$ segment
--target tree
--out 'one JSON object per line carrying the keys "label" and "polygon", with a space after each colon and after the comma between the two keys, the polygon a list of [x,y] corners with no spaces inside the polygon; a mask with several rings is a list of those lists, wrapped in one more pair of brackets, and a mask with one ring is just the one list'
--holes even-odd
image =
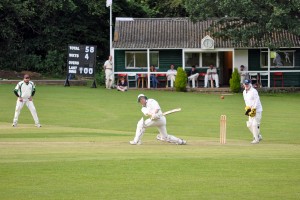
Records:
{"label": "tree", "polygon": [[185,71],[184,71],[182,67],[178,67],[177,69],[177,73],[175,81],[175,85],[176,91],[184,92],[186,91],[187,79],[187,75]]}
{"label": "tree", "polygon": [[127,0],[133,4],[138,4],[144,10],[148,17],[157,17],[155,18],[164,17],[184,17],[188,15],[184,6],[184,0],[165,0],[161,1],[145,0]]}
{"label": "tree", "polygon": [[269,47],[276,46],[271,36],[273,32],[281,32],[285,30],[298,36],[300,36],[300,0],[214,0],[210,1],[206,0],[187,0],[185,3],[187,11],[193,21],[199,21],[211,18],[217,18],[214,24],[210,27],[210,31],[213,31],[213,36],[221,38],[230,39],[235,43],[243,43],[245,46],[249,44],[250,39],[255,39],[259,41],[263,40]]}
{"label": "tree", "polygon": [[230,80],[230,88],[232,92],[237,93],[239,92],[241,87],[240,82],[240,76],[238,72],[238,69],[236,68],[234,68],[234,72],[233,72],[231,77]]}
{"label": "tree", "polygon": [[[105,4],[106,0],[58,0],[54,1],[26,0],[1,0],[0,5],[0,69],[9,69],[19,71],[24,70],[28,70],[51,74],[58,74],[62,75],[66,71],[67,51],[68,44],[88,44],[97,45],[98,49],[97,54],[97,62],[103,63],[109,52],[109,10]],[[113,16],[131,16],[131,13],[135,13],[135,17],[142,17],[147,15],[142,9],[140,5],[131,3],[123,0],[113,0]]]}

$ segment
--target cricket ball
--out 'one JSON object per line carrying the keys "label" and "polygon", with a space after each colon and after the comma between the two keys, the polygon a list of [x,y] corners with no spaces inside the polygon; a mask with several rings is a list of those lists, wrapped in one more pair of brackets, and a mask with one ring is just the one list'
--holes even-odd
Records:
{"label": "cricket ball", "polygon": [[224,96],[219,97],[222,99],[224,99]]}

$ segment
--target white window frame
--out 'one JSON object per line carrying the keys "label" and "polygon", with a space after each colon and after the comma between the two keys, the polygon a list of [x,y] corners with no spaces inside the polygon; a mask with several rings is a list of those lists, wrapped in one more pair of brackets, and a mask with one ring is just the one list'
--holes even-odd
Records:
{"label": "white window frame", "polygon": [[[216,54],[216,58],[215,65],[218,69],[219,65],[218,67],[219,53],[215,51],[214,52],[210,51],[203,51],[199,52],[198,50],[198,52],[194,52],[188,51],[189,52],[185,52],[185,54],[189,54],[198,53],[199,55],[199,59],[198,61],[199,65],[195,67],[198,68],[207,68],[210,66],[203,66],[203,55],[201,54],[206,53],[211,53]],[[185,68],[191,68],[191,66],[189,66],[185,65]],[[183,57],[186,59],[186,56]],[[184,61],[185,63],[185,60]]]}
{"label": "white window frame", "polygon": [[[295,54],[296,50],[280,50],[276,52],[286,52],[293,55],[293,57],[290,61],[292,62],[292,65],[288,66],[283,66],[277,67],[279,66],[274,65],[273,61],[270,61],[271,65],[270,68],[295,68]],[[266,53],[268,56],[268,51],[266,50],[261,50],[260,53],[260,62],[261,68],[268,68],[268,65],[263,65],[262,60],[262,53]],[[282,58],[282,60],[285,60],[285,58]],[[269,59],[271,59],[270,57]]]}
{"label": "white window frame", "polygon": [[[148,63],[146,59],[146,63],[145,61],[146,65],[145,67],[136,67],[136,60],[135,55],[139,53],[143,53],[146,54],[146,58],[147,56],[147,51],[125,51],[125,69],[147,69],[147,63]],[[128,53],[133,54],[134,54],[134,63],[133,67],[128,67],[127,64],[127,54],[130,54]],[[150,51],[150,58],[152,53],[156,53],[158,56],[157,64],[155,64],[155,68],[158,69],[159,69],[159,51]]]}

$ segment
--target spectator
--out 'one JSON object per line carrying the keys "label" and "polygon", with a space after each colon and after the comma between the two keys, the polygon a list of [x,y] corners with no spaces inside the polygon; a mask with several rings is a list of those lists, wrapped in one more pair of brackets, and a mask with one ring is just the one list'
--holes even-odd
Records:
{"label": "spectator", "polygon": [[[155,74],[151,74],[150,77],[150,81],[152,82],[152,86],[153,88],[157,88],[158,81],[157,76],[159,75]],[[151,65],[150,68],[150,72],[157,72],[157,71],[153,65]]]}
{"label": "spectator", "polygon": [[106,80],[106,89],[111,89],[113,86],[114,77],[113,70],[113,65],[112,56],[109,56],[108,60],[104,63],[104,67]]}
{"label": "spectator", "polygon": [[188,74],[188,81],[192,81],[192,88],[195,88],[195,81],[197,81],[199,74],[197,71],[195,66],[192,66],[192,67]]}
{"label": "spectator", "polygon": [[240,76],[240,82],[242,86],[244,82],[247,78],[248,80],[248,74],[246,69],[244,65],[241,65],[240,68],[239,72]]}
{"label": "spectator", "polygon": [[[205,85],[204,87],[206,88],[208,84],[208,80],[215,80],[216,88],[219,88],[219,78],[217,73],[217,69],[213,66],[215,65],[210,65],[208,69],[207,70],[205,77]],[[213,87],[212,84],[211,87]],[[212,82],[213,84],[213,81]]]}
{"label": "spectator", "polygon": [[[167,81],[170,81],[170,87],[173,88],[176,75],[177,75],[177,72],[175,68],[174,70],[174,65],[172,64],[171,63],[170,68],[167,72],[166,74],[167,76]],[[168,87],[168,82],[167,85]]]}
{"label": "spectator", "polygon": [[121,77],[119,81],[117,86],[117,90],[120,91],[124,92],[128,90],[127,89],[128,84],[124,77]]}

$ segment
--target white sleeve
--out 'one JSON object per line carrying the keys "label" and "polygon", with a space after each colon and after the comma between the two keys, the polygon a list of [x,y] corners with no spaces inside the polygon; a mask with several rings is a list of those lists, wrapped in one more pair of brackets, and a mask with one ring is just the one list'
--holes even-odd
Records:
{"label": "white sleeve", "polygon": [[255,90],[253,93],[253,103],[252,108],[255,108],[256,110],[257,106],[259,100],[259,96],[257,91]]}
{"label": "white sleeve", "polygon": [[148,116],[149,114],[149,109],[146,107],[142,107],[141,111],[142,111],[145,116]]}

